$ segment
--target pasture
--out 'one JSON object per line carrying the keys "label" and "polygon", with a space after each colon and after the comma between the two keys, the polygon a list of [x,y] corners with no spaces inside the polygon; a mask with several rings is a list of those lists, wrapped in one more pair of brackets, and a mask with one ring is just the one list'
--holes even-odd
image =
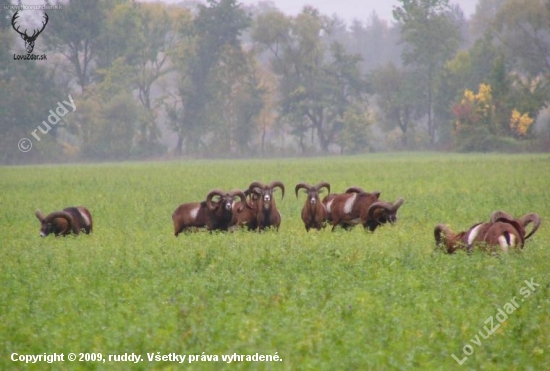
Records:
{"label": "pasture", "polygon": [[[0,256],[0,369],[51,370],[175,370],[385,370],[543,370],[550,364],[550,155],[385,154],[368,156],[302,159],[237,160],[10,167],[0,167]],[[287,187],[283,201],[276,192],[276,203],[284,218],[279,232],[192,233],[174,237],[171,214],[180,203],[203,200],[210,190],[244,188],[253,180],[267,182],[278,179]],[[394,201],[401,195],[405,200],[395,225],[385,225],[371,234],[358,227],[350,231],[305,231],[299,214],[306,196],[294,197],[294,186],[301,181],[313,183],[323,180],[330,182],[333,192],[341,192],[353,185],[381,192],[381,200]],[[485,253],[447,255],[434,250],[433,227],[442,221],[458,232],[487,219],[492,211],[501,209],[518,216],[533,210],[542,217],[542,226],[521,252],[491,256]],[[36,208],[49,212],[78,204],[88,207],[95,221],[92,235],[40,238]],[[66,359],[68,353],[140,354],[143,362],[71,362]],[[148,361],[147,353],[219,356],[218,362],[194,362]],[[11,355],[65,353],[65,362],[27,364],[10,360]],[[281,362],[223,362],[221,355],[279,355]],[[516,296],[519,306],[500,323],[495,315]],[[527,298],[519,292],[532,278],[539,286]],[[489,327],[488,317],[494,317],[494,333],[485,338],[476,334]]]}

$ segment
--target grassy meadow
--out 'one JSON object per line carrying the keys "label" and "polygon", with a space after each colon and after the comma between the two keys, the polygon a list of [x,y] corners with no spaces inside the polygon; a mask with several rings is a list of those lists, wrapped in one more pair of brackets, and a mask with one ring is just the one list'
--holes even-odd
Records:
{"label": "grassy meadow", "polygon": [[[550,363],[550,155],[387,154],[352,157],[297,159],[197,161],[14,167],[0,167],[0,370],[178,370],[544,370]],[[193,233],[174,237],[171,214],[180,203],[202,200],[210,190],[244,188],[252,181],[282,180],[286,187],[285,199],[275,195],[283,220],[279,232]],[[400,195],[406,200],[398,214],[398,222],[369,233],[358,227],[351,231],[306,231],[299,215],[305,196],[295,199],[294,186],[301,181],[315,183],[325,179],[336,193],[354,185],[381,192],[381,199],[394,202]],[[540,230],[527,242],[524,252],[493,256],[483,253],[448,255],[434,251],[433,227],[442,221],[458,232],[486,219],[497,208],[518,216],[536,211],[543,220]],[[46,213],[79,204],[88,207],[94,219],[94,234],[63,238],[39,237],[39,222],[33,214],[38,207]],[[140,354],[143,362],[68,362],[69,353]],[[147,354],[218,355],[218,362],[194,362],[148,361]],[[65,353],[65,363],[28,363],[11,361],[11,355]],[[221,355],[278,355],[282,362],[223,362]],[[519,307],[500,323],[494,315],[516,296]],[[475,337],[492,315],[499,326],[489,338]],[[540,285],[528,298],[519,293],[530,279]]]}

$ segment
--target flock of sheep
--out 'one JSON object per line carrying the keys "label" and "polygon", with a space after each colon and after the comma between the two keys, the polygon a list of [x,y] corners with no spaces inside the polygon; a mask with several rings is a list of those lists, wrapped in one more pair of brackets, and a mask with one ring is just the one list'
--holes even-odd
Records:
{"label": "flock of sheep", "polygon": [[[205,227],[209,230],[231,230],[242,227],[252,230],[263,230],[267,228],[279,228],[281,221],[281,215],[277,208],[274,196],[274,192],[279,188],[284,198],[285,187],[282,182],[276,181],[266,184],[257,181],[250,184],[246,190],[242,191],[236,190],[229,192],[218,190],[212,190],[206,197],[206,201],[181,204],[172,215],[175,235],[191,229]],[[388,222],[392,223],[396,221],[396,213],[403,202],[401,198],[394,204],[379,200],[380,192],[369,193],[358,187],[351,187],[342,194],[330,193],[330,184],[325,181],[313,186],[306,183],[298,183],[295,188],[296,198],[301,188],[308,195],[302,210],[301,216],[307,231],[314,227],[319,230],[329,223],[333,224],[333,229],[339,226],[347,229],[357,224],[361,224],[372,231],[382,224]],[[320,195],[324,188],[329,192],[321,202]],[[235,202],[236,197],[241,200]],[[218,197],[214,203],[214,197]]]}
{"label": "flock of sheep", "polygon": [[[282,182],[276,180],[266,185],[255,180],[245,191],[235,190],[228,192],[216,189],[209,192],[204,201],[180,204],[172,215],[175,237],[184,232],[204,228],[210,231],[218,230],[225,231],[234,230],[241,227],[250,230],[278,229],[281,222],[281,215],[277,208],[273,193],[279,188],[284,198],[285,187]],[[398,198],[395,203],[379,200],[380,191],[367,192],[359,187],[350,187],[343,193],[331,193],[330,184],[324,181],[314,185],[301,182],[295,186],[296,198],[301,189],[308,195],[301,212],[301,217],[307,232],[312,228],[319,230],[328,224],[332,224],[332,230],[338,227],[349,229],[358,224],[371,231],[386,223],[395,223],[397,219],[397,212],[404,202],[403,198]],[[476,224],[466,231],[454,233],[444,224],[435,225],[434,234],[437,247],[442,248],[450,254],[461,248],[471,253],[475,245],[484,248],[500,247],[503,252],[516,247],[523,248],[524,242],[538,230],[541,220],[537,214],[529,213],[517,219],[502,211],[495,211],[488,222]],[[40,236],[44,237],[50,234],[61,236],[83,232],[89,234],[93,228],[91,213],[84,207],[69,207],[45,216],[39,209],[35,213],[41,224]],[[526,236],[526,229],[529,224],[533,224],[531,231]],[[320,195],[325,188],[328,194],[321,200]]]}

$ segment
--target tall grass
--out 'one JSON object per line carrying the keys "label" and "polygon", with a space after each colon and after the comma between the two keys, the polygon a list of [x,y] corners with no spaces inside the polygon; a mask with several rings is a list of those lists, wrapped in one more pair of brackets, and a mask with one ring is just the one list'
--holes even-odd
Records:
{"label": "tall grass", "polygon": [[[382,369],[431,370],[467,369],[503,370],[545,369],[550,362],[550,267],[548,250],[550,209],[550,155],[494,155],[402,154],[310,159],[170,162],[0,168],[0,240],[0,369],[58,370],[63,369],[168,369],[185,368],[173,362],[147,362],[146,353],[211,354],[278,354],[283,362],[199,362],[183,365],[189,369],[374,370]],[[193,233],[174,238],[171,214],[180,203],[204,199],[212,188],[244,188],[253,180],[267,181],[282,180],[287,188],[283,201],[277,194],[277,204],[284,218],[279,232]],[[352,185],[382,192],[381,199],[393,201],[401,195],[405,200],[394,226],[385,226],[370,234],[359,228],[349,231],[306,231],[299,217],[304,195],[296,201],[293,188],[299,181],[311,182],[330,181],[333,191],[340,192]],[[525,251],[492,257],[482,253],[447,255],[434,252],[433,227],[443,221],[456,230],[464,230],[474,223],[485,220],[498,208],[518,216],[533,210],[544,219],[540,230],[526,245]],[[40,238],[34,211],[40,207],[45,213],[75,205],[86,205],[94,217],[94,234],[63,238]],[[77,362],[24,364],[10,360],[10,354],[56,353],[140,354],[146,360],[136,365],[126,362]],[[484,321],[511,300],[531,277],[540,285],[493,334],[476,346],[469,341],[486,325]],[[462,360],[464,345],[471,344],[474,351],[460,367],[451,354]]]}

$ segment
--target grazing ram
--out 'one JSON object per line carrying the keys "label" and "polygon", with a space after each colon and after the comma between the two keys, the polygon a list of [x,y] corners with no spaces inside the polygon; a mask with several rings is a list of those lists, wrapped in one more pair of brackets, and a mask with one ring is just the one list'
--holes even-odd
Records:
{"label": "grazing ram", "polygon": [[362,215],[361,218],[364,223],[365,227],[369,229],[370,231],[374,231],[377,227],[388,222],[392,224],[397,221],[397,211],[405,201],[400,196],[394,204],[388,202],[380,201],[374,203],[369,207],[367,212],[367,216]]}
{"label": "grazing ram", "polygon": [[315,228],[320,231],[327,219],[327,212],[326,207],[320,200],[319,195],[324,187],[330,194],[330,184],[326,182],[321,182],[314,186],[312,186],[306,183],[298,183],[295,188],[296,197],[298,197],[298,191],[303,188],[307,194],[307,198],[301,212],[301,217],[304,223],[307,232],[311,228]]}
{"label": "grazing ram", "polygon": [[283,183],[279,181],[274,181],[266,185],[256,181],[250,184],[248,190],[258,198],[256,202],[256,217],[257,227],[259,230],[263,230],[269,227],[279,228],[281,221],[281,217],[280,213],[277,209],[273,194],[276,188],[280,188],[282,192],[282,198],[284,198],[285,188]]}
{"label": "grazing ram", "polygon": [[[234,190],[228,193],[218,189],[215,189],[208,193],[205,201],[186,203],[179,206],[172,215],[172,219],[174,224],[174,232],[176,237],[182,232],[190,229],[206,227],[209,231],[218,230],[227,231],[232,220],[234,199],[238,196],[242,202],[246,202],[246,197],[242,191],[238,190]],[[218,196],[218,200],[213,199]]]}
{"label": "grazing ram", "polygon": [[518,223],[525,229],[528,225],[532,223],[533,227],[531,231],[526,235],[524,239],[526,240],[532,236],[538,229],[540,227],[541,219],[538,214],[534,213],[529,213],[524,215],[518,219],[516,219],[509,214],[503,211],[496,211],[491,214],[490,218],[490,222],[505,221],[514,221]]}
{"label": "grazing ram", "polygon": [[71,233],[77,235],[82,231],[88,235],[93,229],[93,224],[92,217],[88,209],[82,206],[77,207],[69,207],[59,211],[53,212],[46,216],[39,210],[36,210],[35,214],[41,224],[40,234],[41,238],[53,233],[56,236],[65,236]]}
{"label": "grazing ram", "polygon": [[358,224],[363,224],[366,228],[366,218],[370,206],[379,200],[380,192],[376,191],[371,193],[365,191],[358,187],[351,187],[346,190],[346,193],[336,195],[332,200],[330,207],[332,223],[333,225],[332,230],[334,231],[337,226],[341,226],[345,229],[349,229]]}
{"label": "grazing ram", "polygon": [[459,249],[463,249],[469,252],[473,251],[474,246],[478,245],[483,248],[500,246],[501,250],[505,252],[512,248],[518,247],[523,248],[525,237],[525,230],[522,225],[514,221],[495,221],[497,222],[479,223],[474,225],[466,231],[455,233],[443,224],[438,224],[434,229],[434,236],[437,248],[444,248],[449,255]]}
{"label": "grazing ram", "polygon": [[[500,246],[502,251],[507,251],[511,248],[518,247],[523,248],[525,241],[535,233],[540,226],[541,220],[538,214],[534,213],[526,214],[518,219],[503,211],[496,211],[491,214],[489,223],[480,223],[476,224],[466,231],[458,233],[454,233],[446,226],[442,224],[438,224],[434,230],[434,235],[437,247],[443,247],[448,253],[452,254],[458,249],[464,249],[471,252],[476,244],[485,247],[492,247]],[[526,236],[526,227],[532,222],[533,226],[532,230]]]}

